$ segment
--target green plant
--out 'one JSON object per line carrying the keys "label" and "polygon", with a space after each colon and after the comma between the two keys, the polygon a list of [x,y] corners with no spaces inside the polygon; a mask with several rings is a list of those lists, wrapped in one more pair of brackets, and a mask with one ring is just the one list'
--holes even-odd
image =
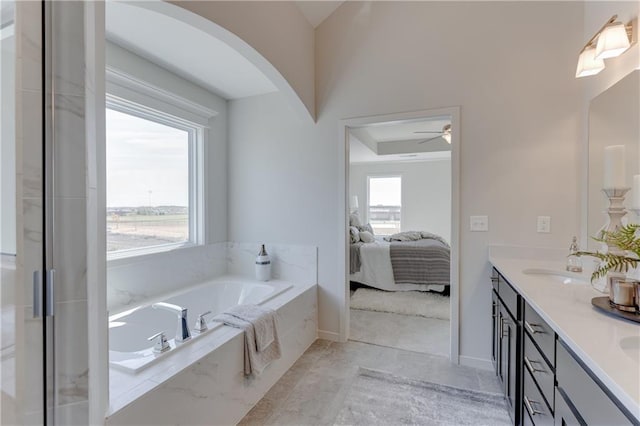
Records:
{"label": "green plant", "polygon": [[609,245],[614,245],[621,249],[625,254],[621,255],[616,254],[584,251],[580,251],[575,254],[578,256],[589,256],[597,258],[601,261],[600,265],[593,271],[591,278],[592,282],[597,279],[605,276],[609,271],[622,272],[628,272],[629,269],[637,267],[640,260],[640,237],[636,237],[636,232],[640,229],[640,225],[636,224],[629,224],[619,228],[612,232],[604,230],[597,237],[593,237],[594,240]]}

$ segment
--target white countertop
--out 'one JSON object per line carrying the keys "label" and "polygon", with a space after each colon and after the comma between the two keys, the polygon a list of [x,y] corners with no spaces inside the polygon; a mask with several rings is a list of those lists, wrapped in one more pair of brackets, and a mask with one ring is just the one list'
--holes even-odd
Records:
{"label": "white countertop", "polygon": [[[563,271],[565,267],[564,257],[554,257],[559,261],[543,260],[534,260],[509,256],[497,251],[490,251],[489,261],[541,316],[555,330],[558,335],[639,421],[640,418],[640,324],[610,316],[598,310],[591,305],[591,298],[604,295],[587,285],[571,284],[561,284],[541,275],[526,275],[523,270],[529,268],[542,268]],[[582,274],[588,283],[590,274],[586,272]]]}

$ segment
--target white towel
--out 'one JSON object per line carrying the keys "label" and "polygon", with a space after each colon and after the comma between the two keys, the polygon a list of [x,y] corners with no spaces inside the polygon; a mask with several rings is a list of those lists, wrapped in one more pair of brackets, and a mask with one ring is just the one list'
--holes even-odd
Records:
{"label": "white towel", "polygon": [[244,375],[259,374],[273,361],[281,357],[281,350],[277,330],[277,320],[275,311],[263,308],[253,305],[240,305],[232,308],[225,312],[214,317],[213,321],[225,323],[223,324],[244,330],[245,343],[244,354]]}
{"label": "white towel", "polygon": [[256,350],[260,352],[264,351],[267,347],[273,343],[275,330],[275,320],[276,316],[273,310],[267,309],[254,305],[238,305],[228,309],[225,313],[249,322],[253,325],[254,329]]}

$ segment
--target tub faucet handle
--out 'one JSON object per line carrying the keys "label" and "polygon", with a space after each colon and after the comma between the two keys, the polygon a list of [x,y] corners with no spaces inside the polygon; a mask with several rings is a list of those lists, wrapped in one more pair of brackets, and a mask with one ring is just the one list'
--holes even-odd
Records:
{"label": "tub faucet handle", "polygon": [[201,333],[207,330],[208,328],[206,322],[204,318],[207,315],[211,314],[211,311],[207,311],[207,312],[200,314],[197,319],[194,328],[194,330]]}
{"label": "tub faucet handle", "polygon": [[159,332],[154,335],[149,337],[147,341],[152,341],[155,339],[157,339],[154,345],[153,352],[156,353],[161,353],[166,351],[170,349],[170,346],[168,342],[164,333],[165,332]]}

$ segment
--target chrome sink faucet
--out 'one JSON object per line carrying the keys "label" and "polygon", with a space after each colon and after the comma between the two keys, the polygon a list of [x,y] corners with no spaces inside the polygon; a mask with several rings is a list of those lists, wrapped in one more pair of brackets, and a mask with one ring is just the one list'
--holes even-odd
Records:
{"label": "chrome sink faucet", "polygon": [[159,302],[152,305],[152,308],[156,309],[160,309],[167,310],[173,312],[177,314],[179,322],[176,334],[175,341],[179,343],[190,339],[191,337],[187,319],[187,309],[173,304],[163,302]]}

